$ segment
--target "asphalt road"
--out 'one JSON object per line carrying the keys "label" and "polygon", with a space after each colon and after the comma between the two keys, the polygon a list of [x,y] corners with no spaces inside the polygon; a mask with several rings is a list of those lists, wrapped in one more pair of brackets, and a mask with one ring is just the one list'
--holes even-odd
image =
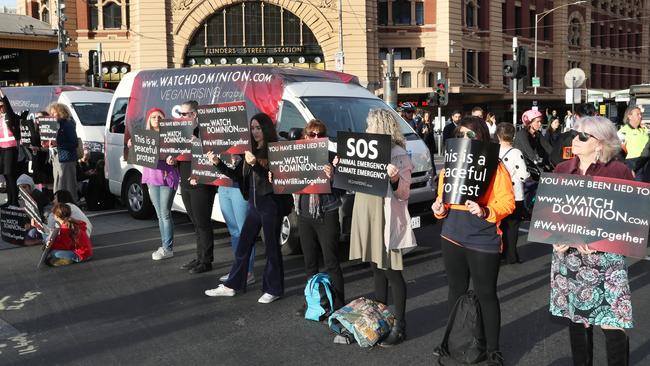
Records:
{"label": "asphalt road", "polygon": [[[404,274],[408,284],[407,317],[407,342],[390,349],[363,349],[355,345],[336,345],[332,343],[334,335],[324,324],[298,319],[293,312],[302,305],[304,280],[301,256],[285,256],[286,296],[270,305],[258,304],[264,260],[263,245],[259,244],[255,268],[258,281],[246,293],[230,298],[209,298],[202,291],[217,286],[217,278],[228,271],[232,258],[228,234],[223,224],[215,224],[215,269],[208,273],[192,275],[177,268],[193,257],[195,246],[191,223],[183,215],[176,215],[176,250],[173,259],[153,263],[150,254],[160,245],[156,221],[135,221],[122,211],[93,216],[95,256],[91,261],[65,268],[36,269],[40,248],[0,244],[0,365],[381,365],[430,365],[436,363],[431,351],[443,336],[447,313],[447,285],[439,247],[439,227],[429,219],[416,232],[421,247],[407,256]],[[520,251],[524,264],[502,267],[499,280],[499,293],[502,310],[501,347],[508,365],[570,365],[567,324],[548,315],[550,246],[526,242],[524,235],[520,239]],[[631,264],[630,271],[636,326],[631,332],[631,364],[650,365],[650,319],[644,315],[650,301],[648,289],[648,261]],[[355,262],[345,262],[344,271],[348,300],[361,296],[372,296],[372,277],[368,266]],[[604,338],[601,332],[595,332],[596,365],[605,365]]]}

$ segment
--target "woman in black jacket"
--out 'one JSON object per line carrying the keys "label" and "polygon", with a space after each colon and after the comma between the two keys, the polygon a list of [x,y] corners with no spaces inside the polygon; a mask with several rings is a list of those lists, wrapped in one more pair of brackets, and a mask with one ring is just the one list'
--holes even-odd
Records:
{"label": "woman in black jacket", "polygon": [[75,123],[72,119],[68,108],[64,105],[60,103],[51,103],[47,109],[49,115],[57,119],[59,126],[55,140],[50,145],[56,147],[56,155],[53,159],[54,191],[66,190],[72,194],[75,202],[78,201],[76,170],[79,157],[77,153],[78,140]]}
{"label": "woman in black jacket", "polygon": [[228,280],[214,289],[205,290],[206,296],[234,296],[237,291],[242,291],[246,289],[250,255],[256,240],[257,234],[261,229],[263,230],[267,261],[264,272],[262,289],[264,293],[259,299],[259,303],[270,303],[281,297],[284,293],[284,273],[279,238],[283,215],[287,215],[287,198],[291,201],[291,195],[277,195],[273,193],[273,188],[268,178],[269,171],[268,160],[268,143],[278,141],[274,124],[269,116],[263,113],[258,113],[250,120],[250,128],[252,151],[246,151],[244,157],[234,169],[229,168],[214,153],[210,152],[206,155],[215,165],[218,171],[237,181],[244,197],[248,201],[249,209],[241,233],[239,242]]}

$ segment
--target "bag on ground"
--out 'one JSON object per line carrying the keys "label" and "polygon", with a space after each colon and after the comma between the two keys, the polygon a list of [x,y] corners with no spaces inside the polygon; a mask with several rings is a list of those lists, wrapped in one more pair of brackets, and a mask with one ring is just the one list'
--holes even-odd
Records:
{"label": "bag on ground", "polygon": [[480,362],[484,359],[486,350],[483,325],[479,301],[477,296],[472,291],[468,291],[467,293],[458,298],[450,314],[446,330],[440,349],[444,358],[449,358],[459,363],[466,364],[472,364]]}
{"label": "bag on ground", "polygon": [[370,347],[374,345],[389,333],[395,321],[394,316],[386,305],[372,300],[361,297],[334,312],[328,321],[329,327],[338,334],[342,334],[346,330],[353,334],[356,341],[361,347]]}
{"label": "bag on ground", "polygon": [[304,291],[306,306],[305,319],[309,320],[318,321],[324,320],[332,314],[334,310],[334,298],[335,294],[333,290],[329,276],[325,273],[317,273],[307,281]]}

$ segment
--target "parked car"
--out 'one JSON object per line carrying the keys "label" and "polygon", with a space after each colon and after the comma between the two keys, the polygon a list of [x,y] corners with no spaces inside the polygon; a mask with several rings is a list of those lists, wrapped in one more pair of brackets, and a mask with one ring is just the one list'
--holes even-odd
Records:
{"label": "parked car", "polygon": [[[288,137],[290,132],[302,129],[309,120],[318,118],[328,125],[331,152],[336,150],[336,131],[364,132],[366,128],[366,118],[369,110],[377,108],[392,110],[388,105],[360,85],[354,76],[336,72],[290,68],[255,66],[228,66],[137,71],[126,74],[114,92],[105,126],[106,154],[105,170],[111,192],[120,197],[127,205],[129,211],[135,218],[145,218],[153,214],[153,209],[145,188],[140,184],[142,168],[127,163],[124,158],[124,147],[132,129],[141,128],[144,124],[144,113],[152,107],[161,108],[167,116],[178,116],[179,105],[188,100],[195,100],[202,105],[246,100],[248,118],[261,111],[270,115],[275,121],[281,136]],[[400,122],[414,166],[410,203],[424,203],[424,207],[433,199],[433,189],[431,185],[431,159],[428,149],[412,128],[393,111]],[[295,212],[284,218],[281,240],[285,254],[299,251]],[[341,208],[342,239],[349,233],[353,194],[347,195]],[[212,219],[223,222],[218,200],[215,198]],[[184,212],[181,196],[177,192],[172,209]],[[420,218],[415,216],[413,221],[416,226]]]}

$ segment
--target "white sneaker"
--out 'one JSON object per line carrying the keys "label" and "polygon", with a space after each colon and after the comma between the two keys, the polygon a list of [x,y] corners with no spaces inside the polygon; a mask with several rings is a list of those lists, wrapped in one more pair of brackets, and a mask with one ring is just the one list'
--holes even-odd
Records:
{"label": "white sneaker", "polygon": [[164,249],[163,247],[159,247],[157,251],[153,252],[151,256],[154,261],[156,261],[173,257],[173,251],[169,251]]}
{"label": "white sneaker", "polygon": [[255,277],[253,272],[249,272],[247,276],[247,285],[251,285],[255,283]]}
{"label": "white sneaker", "polygon": [[219,281],[222,282],[226,282],[228,280],[230,273],[228,273],[224,275],[219,278]]}
{"label": "white sneaker", "polygon": [[229,288],[222,284],[220,284],[217,288],[211,289],[209,289],[204,292],[206,296],[215,297],[222,297],[220,296],[230,297],[235,296],[235,290]]}
{"label": "white sneaker", "polygon": [[267,304],[272,302],[280,298],[280,296],[276,296],[268,293],[265,293],[259,298],[258,303]]}

